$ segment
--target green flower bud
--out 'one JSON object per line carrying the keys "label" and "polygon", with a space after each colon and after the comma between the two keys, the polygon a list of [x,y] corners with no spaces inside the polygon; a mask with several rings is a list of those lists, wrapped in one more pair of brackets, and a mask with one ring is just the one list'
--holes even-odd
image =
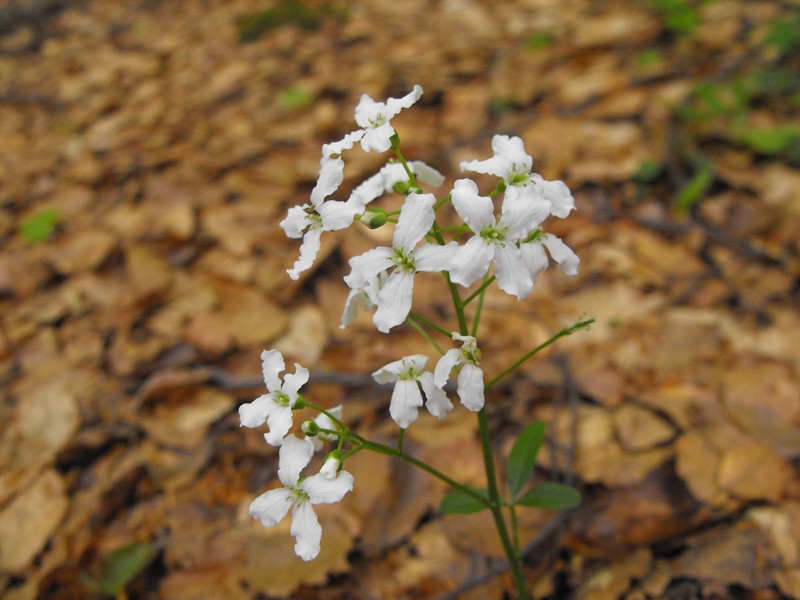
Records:
{"label": "green flower bud", "polygon": [[371,229],[376,229],[382,226],[386,223],[388,218],[385,210],[379,207],[370,207],[361,215],[360,220],[363,224]]}

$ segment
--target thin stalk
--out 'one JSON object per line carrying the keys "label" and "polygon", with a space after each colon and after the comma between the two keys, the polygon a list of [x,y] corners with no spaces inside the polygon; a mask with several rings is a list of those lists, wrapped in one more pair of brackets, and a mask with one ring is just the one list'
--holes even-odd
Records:
{"label": "thin stalk", "polygon": [[473,319],[471,333],[472,337],[476,337],[479,325],[485,298],[486,282],[488,280],[486,276],[484,276],[484,281],[480,295],[479,295],[475,313]]}
{"label": "thin stalk", "polygon": [[425,339],[435,348],[440,355],[444,355],[444,352],[438,344],[415,318],[410,315],[406,318],[406,322],[412,327]]}
{"label": "thin stalk", "polygon": [[511,540],[502,512],[491,444],[486,408],[484,407],[478,413],[481,443],[487,480],[487,485],[490,503],[489,507],[492,513],[499,536],[510,566],[512,577],[517,592],[518,600],[526,600],[530,598],[525,580],[520,553],[514,546]]}
{"label": "thin stalk", "polygon": [[442,481],[452,488],[460,491],[470,496],[485,505],[488,504],[487,498],[474,490],[452,479],[428,464],[406,453],[402,450],[398,449],[368,440],[355,433],[351,433],[351,437],[356,440],[362,449],[371,451],[401,459],[425,471],[434,477]]}
{"label": "thin stalk", "polygon": [[[512,577],[517,592],[518,600],[529,600],[529,595],[525,581],[522,565],[521,555],[511,542],[502,509],[502,502],[499,491],[486,409],[485,405],[477,414],[479,426],[481,448],[483,457],[489,498],[489,505],[501,543],[509,563]],[[468,330],[464,308],[464,303],[459,301],[457,289],[455,290],[454,305],[458,317],[461,335],[468,335]]]}
{"label": "thin stalk", "polygon": [[590,319],[577,322],[570,326],[564,328],[547,340],[524,355],[510,366],[495,377],[484,386],[487,391],[502,379],[536,354],[560,338],[568,335],[579,329],[586,327],[594,322],[596,319]]}
{"label": "thin stalk", "polygon": [[471,302],[477,297],[484,293],[488,286],[495,281],[496,278],[493,274],[492,276],[484,280],[479,288],[475,290],[472,294],[462,301],[462,307],[467,305]]}
{"label": "thin stalk", "polygon": [[425,325],[435,330],[448,338],[451,338],[451,333],[444,328],[438,325],[423,315],[413,310],[411,310],[409,314],[410,316]]}

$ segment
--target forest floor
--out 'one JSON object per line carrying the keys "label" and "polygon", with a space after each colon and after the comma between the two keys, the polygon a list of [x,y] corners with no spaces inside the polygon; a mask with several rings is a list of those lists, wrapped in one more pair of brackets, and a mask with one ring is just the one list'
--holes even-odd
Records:
{"label": "forest floor", "polygon": [[[486,401],[500,456],[526,422],[545,419],[550,434],[536,477],[572,480],[584,493],[583,505],[564,513],[530,510],[521,522],[527,575],[538,599],[800,599],[800,9],[778,1],[388,0],[315,2],[191,0],[126,2],[35,0],[0,4],[0,470],[0,596],[9,600],[101,597],[188,599],[240,598],[361,599],[503,598],[512,591],[506,573],[491,570],[502,552],[487,514],[443,517],[436,509],[446,490],[428,476],[387,459],[359,454],[346,463],[356,486],[340,505],[318,507],[324,531],[321,557],[306,564],[293,555],[288,521],[267,530],[246,513],[251,499],[277,483],[277,454],[258,430],[240,429],[237,407],[263,393],[259,354],[274,347],[313,372],[304,394],[328,406],[344,403],[346,419],[362,434],[390,441],[397,431],[387,412],[390,389],[373,385],[369,373],[405,354],[428,351],[408,325],[378,335],[366,313],[341,331],[348,258],[385,239],[384,229],[326,234],[317,264],[295,283],[285,276],[299,249],[277,226],[289,207],[306,202],[318,175],[321,146],[354,129],[353,109],[364,92],[379,100],[423,86],[424,96],[395,120],[407,158],[424,160],[455,181],[460,161],[490,157],[492,134],[520,135],[544,178],[564,180],[574,193],[578,211],[550,226],[582,259],[577,277],[545,272],[526,301],[488,293],[482,328],[483,368],[493,374],[580,317],[597,319],[590,329],[561,340],[511,377]],[[482,467],[474,416],[459,405],[443,422],[424,416],[407,430],[406,448],[468,483],[479,484]],[[440,278],[430,274],[416,278],[418,311],[452,321]],[[348,155],[344,187],[350,189],[383,165],[385,155]]]}

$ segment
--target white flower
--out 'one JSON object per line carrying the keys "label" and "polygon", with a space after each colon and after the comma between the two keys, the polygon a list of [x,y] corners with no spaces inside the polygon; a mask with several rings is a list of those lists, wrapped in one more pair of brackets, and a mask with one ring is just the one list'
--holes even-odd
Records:
{"label": "white flower", "polygon": [[423,406],[423,399],[419,387],[421,386],[427,400],[426,406],[431,414],[439,418],[444,417],[452,408],[452,404],[447,398],[443,390],[435,385],[433,374],[423,370],[429,357],[422,355],[411,355],[388,364],[373,373],[372,377],[380,384],[395,382],[390,405],[390,414],[392,418],[401,428],[405,429],[418,418],[418,407]]}
{"label": "white flower", "polygon": [[319,472],[325,478],[330,480],[335,479],[342,464],[341,453],[337,450],[327,456],[324,463]]}
{"label": "white flower", "polygon": [[382,272],[377,275],[369,278],[363,286],[351,289],[346,300],[340,326],[343,329],[350,325],[355,318],[359,307],[365,310],[370,310],[379,304],[378,293],[385,283],[387,276],[386,272]]}
{"label": "white flower", "polygon": [[367,94],[363,94],[355,111],[355,119],[360,129],[346,135],[342,140],[323,146],[323,155],[328,156],[340,155],[344,150],[350,149],[359,140],[365,153],[371,150],[383,152],[392,148],[390,139],[396,132],[389,121],[404,109],[413,105],[421,96],[423,92],[421,86],[415,85],[413,91],[400,99],[390,98],[385,102],[375,102]]}
{"label": "white flower", "polygon": [[533,162],[531,156],[526,153],[523,142],[519,137],[511,137],[504,135],[495,135],[492,140],[493,157],[482,161],[464,161],[459,165],[462,170],[494,175],[503,179],[507,185],[506,195],[527,197],[535,188],[539,188],[541,194],[551,205],[551,214],[564,219],[575,208],[574,199],[566,185],[560,181],[546,181],[538,174],[531,172]]}
{"label": "white flower", "polygon": [[487,273],[493,260],[498,284],[502,290],[521,299],[530,293],[533,283],[532,277],[527,269],[517,242],[527,237],[548,215],[550,206],[547,201],[532,196],[524,199],[508,195],[504,198],[499,222],[495,220],[492,198],[478,195],[477,185],[470,179],[461,179],[456,181],[451,195],[454,208],[469,227],[476,234],[464,245],[459,247],[450,270],[450,277],[453,282],[468,286]]}
{"label": "white flower", "polygon": [[[391,192],[397,183],[406,182],[410,179],[401,162],[388,162],[380,171],[363,182],[353,190],[352,195],[356,197],[366,205],[385,193]],[[441,186],[445,179],[441,172],[421,161],[411,161],[407,163],[417,182],[435,187]]]}
{"label": "white flower", "polygon": [[[323,446],[323,442],[338,440],[337,435],[320,431],[315,435],[303,438],[310,441],[315,451],[321,450]],[[320,413],[313,421],[316,426],[319,430],[328,430],[335,431],[337,428],[332,419],[326,414]],[[336,418],[341,419],[343,408],[342,404],[335,407],[328,409],[328,412]]]}
{"label": "white flower", "polygon": [[358,196],[353,195],[346,201],[325,200],[342,184],[344,164],[341,158],[323,157],[320,162],[320,176],[310,196],[310,203],[290,208],[287,215],[280,225],[290,238],[303,238],[299,257],[287,274],[296,281],[301,273],[311,267],[320,247],[320,240],[322,231],[334,231],[343,229],[352,224],[354,217],[364,211],[364,204]]}
{"label": "white flower", "polygon": [[470,410],[477,412],[484,406],[484,380],[483,373],[480,367],[480,351],[477,347],[476,338],[472,336],[463,336],[454,332],[451,338],[462,343],[461,348],[448,350],[439,360],[434,371],[434,382],[437,387],[443,388],[449,379],[451,370],[458,366],[462,366],[457,381],[458,382],[457,393],[463,405]]}
{"label": "white flower", "polygon": [[378,307],[372,319],[378,330],[385,333],[405,320],[411,308],[413,291],[413,277],[418,272],[448,271],[456,248],[455,243],[440,245],[425,243],[417,247],[417,243],[423,239],[430,229],[435,219],[433,207],[437,199],[431,194],[420,194],[412,193],[407,196],[394,231],[392,247],[378,247],[350,259],[351,273],[344,279],[352,289],[364,289],[371,278],[388,269],[394,268],[378,292]]}
{"label": "white flower", "polygon": [[520,245],[523,261],[534,282],[538,277],[539,273],[548,267],[549,262],[545,251],[545,247],[557,264],[560,272],[567,275],[577,275],[580,258],[557,236],[537,230],[530,235],[528,240],[523,241]]}
{"label": "white flower", "polygon": [[262,524],[269,527],[278,524],[294,505],[290,532],[295,538],[295,553],[305,561],[311,560],[319,554],[322,530],[311,505],[338,502],[353,488],[353,476],[344,470],[332,479],[320,473],[300,480],[300,473],[309,463],[314,451],[310,441],[301,440],[291,435],[286,437],[279,453],[279,464],[278,477],[285,487],[269,491],[257,497],[250,505],[249,512],[253,517],[261,520]]}
{"label": "white flower", "polygon": [[241,425],[247,427],[258,427],[266,421],[270,431],[264,436],[270,445],[280,446],[282,442],[292,425],[292,410],[299,398],[298,390],[308,381],[309,375],[308,370],[295,363],[295,374],[286,374],[282,383],[279,375],[285,368],[285,362],[280,352],[276,350],[265,351],[261,353],[263,377],[268,390],[267,394],[261,396],[252,402],[241,405],[239,411]]}

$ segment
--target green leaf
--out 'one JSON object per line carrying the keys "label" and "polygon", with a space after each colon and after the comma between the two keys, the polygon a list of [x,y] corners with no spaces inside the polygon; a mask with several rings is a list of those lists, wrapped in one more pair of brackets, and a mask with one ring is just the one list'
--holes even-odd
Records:
{"label": "green leaf", "polygon": [[693,206],[702,198],[714,179],[714,170],[713,165],[709,162],[698,169],[690,181],[681,189],[676,200],[677,206],[679,210],[684,212],[689,210]]}
{"label": "green leaf", "polygon": [[312,104],[314,96],[311,92],[304,88],[299,86],[294,86],[283,91],[279,97],[279,103],[282,108],[289,110],[306,107]]}
{"label": "green leaf", "polygon": [[783,153],[800,139],[800,128],[793,125],[784,125],[768,129],[752,129],[744,131],[739,135],[739,139],[757,153],[774,155]]}
{"label": "green leaf", "polygon": [[49,208],[40,211],[24,220],[20,223],[19,230],[22,236],[31,244],[37,244],[45,241],[49,238],[59,221],[59,214],[56,208]]}
{"label": "green leaf", "polygon": [[555,38],[551,32],[547,31],[539,31],[529,36],[525,41],[523,46],[526,51],[535,51],[552,44]]}
{"label": "green leaf", "polygon": [[106,559],[101,573],[96,582],[98,588],[105,593],[116,595],[123,591],[128,584],[140,573],[150,565],[160,550],[160,545],[153,543],[137,542],[113,551]]}
{"label": "green leaf", "polygon": [[532,507],[536,507],[554,510],[565,509],[574,507],[580,504],[582,498],[580,492],[574,488],[566,485],[552,482],[544,482],[536,485],[515,502],[517,504]]}
{"label": "green leaf", "polygon": [[[454,490],[445,497],[440,504],[439,509],[443,514],[470,514],[478,512],[488,507],[486,503],[481,502],[474,497],[460,490]],[[488,504],[488,494],[486,490],[481,488],[470,488],[487,499]]]}
{"label": "green leaf", "polygon": [[519,492],[531,476],[535,464],[536,458],[544,439],[545,425],[544,421],[536,421],[528,426],[522,431],[512,447],[507,463],[507,481],[512,497],[516,497]]}

